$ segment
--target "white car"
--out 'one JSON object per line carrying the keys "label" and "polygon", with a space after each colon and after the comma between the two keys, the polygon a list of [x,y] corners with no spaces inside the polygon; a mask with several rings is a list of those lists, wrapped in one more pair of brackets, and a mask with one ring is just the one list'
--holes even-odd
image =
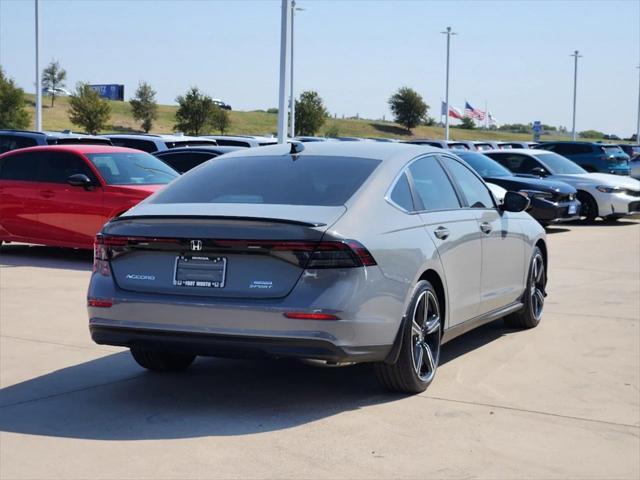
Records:
{"label": "white car", "polygon": [[71,92],[68,90],[64,88],[59,87],[57,88],[44,88],[42,92],[44,94],[42,95],[47,95],[52,96],[50,95],[61,96],[70,96]]}
{"label": "white car", "polygon": [[564,182],[573,186],[577,191],[577,197],[582,204],[582,215],[588,221],[592,221],[599,217],[610,220],[614,220],[629,215],[640,215],[640,182],[628,176],[616,175],[601,173],[590,173],[568,159],[555,153],[544,150],[528,149],[510,149],[494,151],[482,152],[514,173],[522,175],[530,175]]}

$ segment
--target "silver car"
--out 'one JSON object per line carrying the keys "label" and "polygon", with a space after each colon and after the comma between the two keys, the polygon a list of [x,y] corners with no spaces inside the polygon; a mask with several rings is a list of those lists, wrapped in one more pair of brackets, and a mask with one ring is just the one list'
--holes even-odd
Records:
{"label": "silver car", "polygon": [[547,250],[543,228],[525,212],[529,199],[508,191],[499,207],[482,179],[460,159],[440,149],[396,143],[358,142],[295,143],[234,152],[194,168],[142,203],[105,225],[96,239],[94,268],[88,292],[89,327],[95,343],[129,347],[138,364],[152,370],[179,370],[188,367],[197,355],[299,357],[330,362],[373,362],[380,382],[392,391],[421,392],[432,382],[439,362],[441,344],[477,326],[504,316],[512,327],[534,328],[541,319],[545,297]]}

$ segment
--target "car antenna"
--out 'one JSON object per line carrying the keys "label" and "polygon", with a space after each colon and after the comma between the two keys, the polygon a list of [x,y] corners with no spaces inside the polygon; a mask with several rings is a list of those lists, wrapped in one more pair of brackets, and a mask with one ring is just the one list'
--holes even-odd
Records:
{"label": "car antenna", "polygon": [[296,141],[290,141],[290,152],[288,152],[292,155],[297,155],[301,153],[304,149],[304,145],[302,142]]}

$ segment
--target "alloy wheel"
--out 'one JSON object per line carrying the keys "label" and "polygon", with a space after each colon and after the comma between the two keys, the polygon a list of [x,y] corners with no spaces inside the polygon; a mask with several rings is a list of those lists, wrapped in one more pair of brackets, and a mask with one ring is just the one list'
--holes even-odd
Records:
{"label": "alloy wheel", "polygon": [[416,373],[422,382],[429,382],[433,379],[439,361],[440,347],[440,337],[441,331],[439,306],[436,296],[428,290],[423,292],[418,299],[414,309],[412,321],[411,338],[413,365]]}
{"label": "alloy wheel", "polygon": [[546,280],[544,262],[542,257],[538,252],[532,259],[530,286],[531,303],[530,303],[533,317],[538,321],[541,317],[543,312],[545,292],[545,284]]}

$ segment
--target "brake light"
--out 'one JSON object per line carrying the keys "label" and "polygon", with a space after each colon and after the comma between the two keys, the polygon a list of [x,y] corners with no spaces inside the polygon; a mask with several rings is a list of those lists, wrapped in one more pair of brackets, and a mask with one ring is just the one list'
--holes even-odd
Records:
{"label": "brake light", "polygon": [[93,271],[109,277],[110,273],[109,260],[113,259],[118,252],[128,247],[147,247],[152,245],[165,244],[178,244],[179,240],[172,238],[141,237],[119,236],[114,236],[97,234],[94,241],[94,256]]}
{"label": "brake light", "polygon": [[332,314],[320,313],[298,312],[285,312],[283,315],[287,318],[291,319],[304,320],[339,320],[338,316]]}

